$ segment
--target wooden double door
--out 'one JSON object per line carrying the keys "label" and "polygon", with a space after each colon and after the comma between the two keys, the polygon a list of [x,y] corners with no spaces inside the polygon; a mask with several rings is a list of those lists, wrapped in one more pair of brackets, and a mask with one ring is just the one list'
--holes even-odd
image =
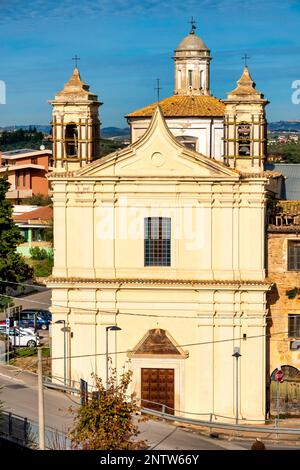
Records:
{"label": "wooden double door", "polygon": [[162,411],[162,405],[165,405],[165,412],[169,414],[174,414],[174,369],[146,368],[141,368],[141,389],[142,407],[150,408],[155,410]]}

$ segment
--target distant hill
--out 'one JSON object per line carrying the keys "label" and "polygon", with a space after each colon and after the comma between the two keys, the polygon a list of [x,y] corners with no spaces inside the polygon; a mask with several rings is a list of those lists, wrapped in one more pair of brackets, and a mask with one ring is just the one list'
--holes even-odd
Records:
{"label": "distant hill", "polygon": [[103,138],[120,137],[126,137],[130,135],[130,133],[129,128],[107,127],[105,128],[101,128],[101,135]]}
{"label": "distant hill", "polygon": [[[284,121],[272,122],[268,124],[268,131],[277,131],[281,132],[285,131],[290,132],[300,132],[300,120],[294,120],[289,121]],[[125,138],[129,138],[130,132],[128,127],[123,128],[113,127],[105,127],[101,129],[101,137],[105,139],[118,138],[122,140]],[[50,125],[37,125],[34,124],[30,125],[21,125],[0,127],[0,131],[11,131],[21,129],[27,130],[31,127],[36,127],[37,131],[49,134],[51,129]]]}
{"label": "distant hill", "polygon": [[296,132],[300,132],[300,120],[296,120],[298,121],[281,121],[270,123],[268,125],[268,129],[271,131],[281,131]]}
{"label": "distant hill", "polygon": [[[101,128],[101,136],[105,139],[115,137],[129,137],[130,133],[129,128],[107,127],[103,128]],[[50,133],[51,127],[50,125],[37,125],[33,124],[31,125],[22,125],[10,126],[0,127],[0,131],[12,131],[20,129],[28,130],[30,128],[36,128],[38,132],[42,132],[48,134]]]}
{"label": "distant hill", "polygon": [[42,132],[48,134],[50,133],[51,126],[49,125],[37,125],[33,124],[31,125],[18,125],[10,126],[0,127],[0,131],[14,131],[19,129],[28,130],[31,128],[36,128],[37,131]]}

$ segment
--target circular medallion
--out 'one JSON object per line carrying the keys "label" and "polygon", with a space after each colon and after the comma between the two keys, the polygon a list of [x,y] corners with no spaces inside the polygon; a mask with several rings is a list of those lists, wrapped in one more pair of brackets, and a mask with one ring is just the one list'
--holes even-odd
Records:
{"label": "circular medallion", "polygon": [[165,159],[163,155],[160,152],[156,152],[152,154],[151,159],[152,164],[156,167],[160,167],[161,166],[165,163]]}

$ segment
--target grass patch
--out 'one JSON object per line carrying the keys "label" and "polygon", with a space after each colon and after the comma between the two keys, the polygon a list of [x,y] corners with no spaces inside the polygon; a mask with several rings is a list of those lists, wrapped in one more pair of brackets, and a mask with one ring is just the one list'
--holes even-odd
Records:
{"label": "grass patch", "polygon": [[35,347],[17,347],[15,350],[14,355],[16,358],[19,357],[24,357],[33,356],[37,354],[37,348]]}
{"label": "grass patch", "polygon": [[[37,348],[35,347],[18,347],[15,349],[14,356],[16,358],[27,357],[32,356],[36,356],[37,354]],[[42,356],[45,357],[50,357],[50,348],[48,347],[44,347],[46,348],[42,348]]]}
{"label": "grass patch", "polygon": [[42,348],[42,356],[45,357],[51,357],[50,350],[50,348],[48,347],[44,347],[46,348]]}

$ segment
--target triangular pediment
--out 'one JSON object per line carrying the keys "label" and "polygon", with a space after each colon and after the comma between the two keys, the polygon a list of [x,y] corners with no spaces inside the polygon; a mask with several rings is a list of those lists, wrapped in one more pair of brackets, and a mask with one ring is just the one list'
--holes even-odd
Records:
{"label": "triangular pediment", "polygon": [[220,178],[226,178],[239,177],[239,172],[220,163],[204,156],[195,151],[188,149],[178,142],[170,131],[158,105],[150,124],[146,132],[140,139],[124,149],[104,157],[79,170],[75,173],[80,176],[91,177],[111,176],[126,177],[165,177],[176,176],[180,177],[189,176],[195,177]]}
{"label": "triangular pediment", "polygon": [[149,330],[146,334],[134,349],[135,350],[128,355],[133,356],[157,355],[168,356],[178,356],[178,358],[187,357],[188,353],[184,352],[176,343],[169,333],[165,330],[158,328]]}

